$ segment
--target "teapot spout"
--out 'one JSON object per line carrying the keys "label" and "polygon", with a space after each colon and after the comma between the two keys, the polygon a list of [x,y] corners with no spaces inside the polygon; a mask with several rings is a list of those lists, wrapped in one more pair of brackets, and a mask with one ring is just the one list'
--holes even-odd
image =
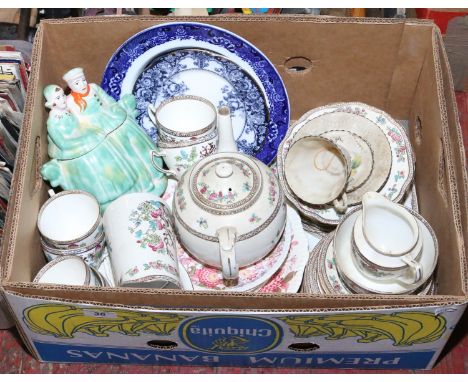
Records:
{"label": "teapot spout", "polygon": [[231,115],[229,107],[223,106],[218,109],[217,118],[217,125],[219,138],[218,151],[221,153],[238,152],[237,144],[234,138],[232,126]]}

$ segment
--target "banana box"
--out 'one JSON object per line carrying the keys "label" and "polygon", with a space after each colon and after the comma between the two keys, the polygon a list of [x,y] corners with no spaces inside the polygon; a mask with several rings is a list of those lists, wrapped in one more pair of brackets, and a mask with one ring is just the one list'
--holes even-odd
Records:
{"label": "banana box", "polygon": [[395,309],[357,310],[335,312],[315,311],[291,312],[240,312],[137,309],[62,302],[43,301],[9,294],[9,301],[17,318],[23,335],[27,337],[31,352],[40,360],[50,362],[76,362],[214,366],[355,368],[412,369],[428,368],[434,363],[464,310],[464,306]]}
{"label": "banana box", "polygon": [[[463,144],[454,96],[452,78],[440,31],[429,21],[394,19],[338,18],[251,15],[239,16],[174,18],[149,16],[80,18],[42,21],[36,35],[32,58],[32,68],[0,258],[0,286],[12,317],[28,349],[39,360],[51,362],[74,362],[269,367],[423,369],[433,366],[460,318],[467,302],[468,182]],[[428,296],[408,295],[331,295],[165,290],[35,284],[31,280],[46,263],[36,223],[39,210],[48,197],[48,186],[39,176],[40,165],[48,161],[46,121],[48,114],[42,94],[45,85],[57,83],[68,69],[82,66],[90,82],[100,83],[107,63],[119,46],[130,37],[148,27],[173,21],[195,21],[226,29],[246,39],[267,55],[284,81],[288,93],[292,120],[296,120],[310,109],[331,103],[353,101],[362,102],[386,111],[395,119],[408,121],[409,136],[416,159],[416,186],[419,211],[434,229],[439,245],[439,260],[436,272],[437,294]]]}

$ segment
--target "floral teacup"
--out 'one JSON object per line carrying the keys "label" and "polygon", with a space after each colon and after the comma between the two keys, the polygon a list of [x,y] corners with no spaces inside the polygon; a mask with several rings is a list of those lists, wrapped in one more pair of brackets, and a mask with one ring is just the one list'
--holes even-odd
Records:
{"label": "floral teacup", "polygon": [[[176,177],[180,177],[188,168],[200,160],[218,152],[218,133],[216,127],[210,134],[204,135],[202,137],[195,140],[190,140],[180,141],[173,143],[169,143],[161,141],[158,142],[159,149],[152,152],[154,156],[161,156],[169,169]],[[153,164],[159,171],[166,172],[166,170],[162,169],[153,161]]]}

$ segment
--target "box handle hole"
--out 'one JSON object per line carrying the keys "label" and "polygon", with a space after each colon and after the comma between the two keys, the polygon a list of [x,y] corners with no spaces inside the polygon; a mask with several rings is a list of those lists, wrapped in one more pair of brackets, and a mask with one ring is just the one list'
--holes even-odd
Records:
{"label": "box handle hole", "polygon": [[284,64],[286,68],[287,72],[295,74],[304,74],[311,70],[312,67],[312,63],[308,58],[304,57],[292,57],[288,59],[287,59]]}
{"label": "box handle hole", "polygon": [[294,343],[288,346],[289,349],[294,351],[301,352],[307,352],[314,351],[320,348],[320,346],[314,343],[309,342],[306,342],[302,343]]}
{"label": "box handle hole", "polygon": [[176,342],[167,340],[152,340],[147,342],[147,345],[154,348],[159,349],[170,350],[175,348],[179,345]]}
{"label": "box handle hole", "polygon": [[421,119],[418,115],[416,118],[415,129],[415,141],[418,145],[421,143],[422,139],[422,124]]}

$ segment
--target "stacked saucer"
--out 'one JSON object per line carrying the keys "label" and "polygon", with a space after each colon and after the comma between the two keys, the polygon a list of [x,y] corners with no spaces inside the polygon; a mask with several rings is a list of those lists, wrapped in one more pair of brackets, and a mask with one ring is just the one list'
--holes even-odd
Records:
{"label": "stacked saucer", "polygon": [[[327,235],[312,250],[306,269],[302,291],[307,293],[324,294],[409,294],[426,295],[435,293],[434,271],[437,264],[438,248],[436,237],[431,227],[419,214],[394,203],[399,210],[393,210],[378,199],[378,207],[383,209],[374,213],[384,220],[385,224],[369,224],[374,218],[368,206],[363,209],[359,208],[347,214],[335,232]],[[361,240],[365,240],[370,247],[363,247]],[[388,267],[383,267],[379,262],[386,261]]]}
{"label": "stacked saucer", "polygon": [[[385,112],[361,103],[339,103],[316,108],[307,113],[291,126],[277,153],[278,175],[286,196],[301,214],[306,229],[312,231],[328,231],[340,223],[346,212],[352,211],[360,205],[364,194],[370,191],[378,192],[394,202],[398,202],[402,200],[412,182],[414,170],[414,160],[411,146],[403,127]],[[331,142],[318,148],[311,141]]]}

